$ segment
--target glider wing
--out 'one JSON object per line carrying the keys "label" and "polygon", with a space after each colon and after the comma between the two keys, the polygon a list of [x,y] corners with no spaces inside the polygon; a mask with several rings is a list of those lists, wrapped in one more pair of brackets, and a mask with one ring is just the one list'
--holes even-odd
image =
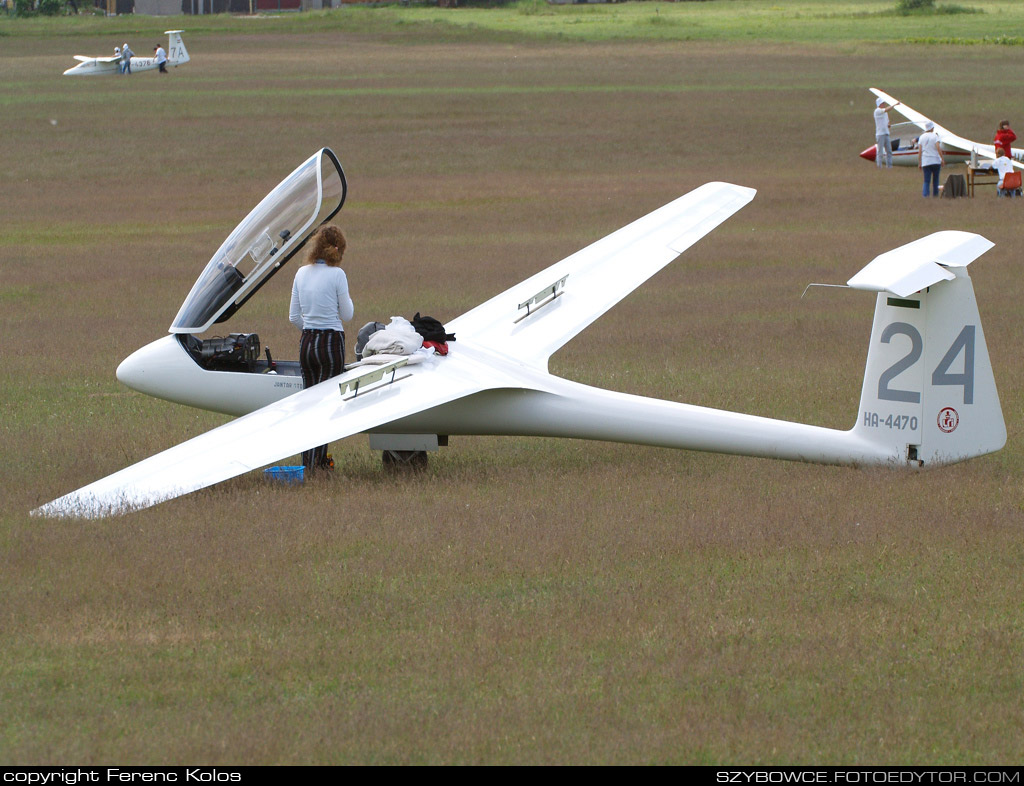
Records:
{"label": "glider wing", "polygon": [[756,190],[715,181],[704,185],[564,259],[457,318],[446,327],[457,335],[459,343],[469,342],[545,371],[549,356],[670,262],[752,200]]}
{"label": "glider wing", "polygon": [[[488,388],[522,386],[498,370],[472,356],[453,351],[447,358],[433,358],[418,366],[365,368],[361,367],[297,393],[162,452],[50,502],[33,511],[35,515],[93,518],[141,509],[214,484],[296,454],[312,447],[349,436]],[[383,377],[372,383],[369,378],[383,371]]]}

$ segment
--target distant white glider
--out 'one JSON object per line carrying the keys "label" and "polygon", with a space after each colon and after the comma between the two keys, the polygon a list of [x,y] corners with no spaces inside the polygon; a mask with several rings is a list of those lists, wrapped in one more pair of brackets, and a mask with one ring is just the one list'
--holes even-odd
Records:
{"label": "distant white glider", "polygon": [[[919,151],[915,141],[925,130],[926,123],[932,122],[947,164],[964,163],[971,159],[972,153],[982,160],[994,160],[996,156],[994,144],[988,143],[978,143],[960,136],[877,88],[869,88],[873,94],[884,101],[905,118],[907,122],[893,123],[890,128],[893,165],[918,167]],[[1007,153],[1012,159],[1016,168],[1024,169],[1024,149],[1012,148]],[[861,157],[873,162],[877,159],[877,145],[873,145],[860,153]]]}
{"label": "distant white glider", "polygon": [[[79,76],[119,74],[121,58],[115,55],[103,57],[89,57],[75,54],[74,59],[78,60],[79,64],[64,71],[63,75]],[[169,36],[167,52],[167,66],[178,66],[189,62],[190,57],[181,38],[182,30],[164,31]],[[137,72],[158,69],[157,57],[151,56],[145,57],[134,56],[130,58],[132,73]]]}

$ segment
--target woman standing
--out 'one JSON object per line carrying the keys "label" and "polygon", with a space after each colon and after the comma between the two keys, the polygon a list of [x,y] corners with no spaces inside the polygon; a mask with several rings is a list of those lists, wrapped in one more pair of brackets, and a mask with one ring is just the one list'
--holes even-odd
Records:
{"label": "woman standing", "polygon": [[[346,274],[340,266],[346,246],[345,236],[337,226],[330,225],[319,228],[312,236],[306,264],[297,270],[292,287],[289,320],[302,330],[300,345],[300,362],[304,389],[344,372],[344,321],[353,318],[354,308],[349,292]],[[302,453],[302,462],[306,472],[329,468],[333,465],[328,458],[326,444]]]}
{"label": "woman standing", "polygon": [[929,184],[931,181],[931,195],[936,198],[939,194],[938,184],[941,167],[944,163],[944,155],[942,150],[939,136],[934,132],[934,123],[929,121],[925,123],[926,132],[919,137],[919,167],[923,172],[924,177],[923,188],[923,197],[929,197]]}

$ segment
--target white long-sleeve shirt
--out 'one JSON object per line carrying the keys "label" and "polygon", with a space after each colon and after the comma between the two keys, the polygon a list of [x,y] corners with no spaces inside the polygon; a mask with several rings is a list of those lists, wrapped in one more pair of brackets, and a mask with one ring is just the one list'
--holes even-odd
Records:
{"label": "white long-sleeve shirt", "polygon": [[991,161],[981,163],[978,168],[995,169],[999,174],[997,188],[1001,188],[1006,174],[1013,171],[1014,167],[1010,159],[1005,156],[1001,156]]}
{"label": "white long-sleeve shirt", "polygon": [[886,135],[890,133],[890,120],[886,110],[879,107],[874,110],[873,114],[875,125],[875,132],[876,136],[882,135]]}
{"label": "white long-sleeve shirt", "polygon": [[342,268],[327,265],[319,261],[313,264],[300,267],[295,276],[292,288],[289,317],[290,322],[301,329],[330,329],[343,331],[343,320],[350,320],[354,314],[354,306],[348,291],[347,276]]}

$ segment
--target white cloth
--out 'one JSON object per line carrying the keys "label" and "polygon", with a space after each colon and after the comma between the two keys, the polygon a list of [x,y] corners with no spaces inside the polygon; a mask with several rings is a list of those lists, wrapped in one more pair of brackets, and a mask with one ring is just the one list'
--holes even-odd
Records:
{"label": "white cloth", "polygon": [[422,338],[409,321],[402,317],[393,316],[390,323],[383,329],[372,333],[363,349],[363,358],[378,354],[386,354],[406,356],[412,354],[422,346]]}
{"label": "white cloth", "polygon": [[942,164],[942,157],[940,151],[940,138],[935,132],[926,132],[919,137],[920,155],[920,162],[921,166],[925,166],[938,164]]}
{"label": "white cloth", "polygon": [[409,355],[391,354],[381,353],[366,357],[361,360],[346,365],[346,369],[363,366],[384,365],[393,361],[403,359],[407,360],[407,365],[418,365],[432,360],[436,357],[432,349],[423,347]]}
{"label": "white cloth", "polygon": [[1004,178],[1007,173],[1012,172],[1014,168],[1010,159],[1004,156],[991,161],[980,163],[978,168],[993,169],[999,173],[999,178],[997,188],[1002,188]]}
{"label": "white cloth", "polygon": [[889,134],[889,118],[886,110],[885,110],[880,107],[873,111],[875,126],[875,136]]}
{"label": "white cloth", "polygon": [[346,275],[344,269],[319,263],[301,266],[295,276],[292,289],[289,317],[291,323],[302,329],[330,329],[343,331],[343,320],[350,320],[354,313],[354,307],[349,293]]}

